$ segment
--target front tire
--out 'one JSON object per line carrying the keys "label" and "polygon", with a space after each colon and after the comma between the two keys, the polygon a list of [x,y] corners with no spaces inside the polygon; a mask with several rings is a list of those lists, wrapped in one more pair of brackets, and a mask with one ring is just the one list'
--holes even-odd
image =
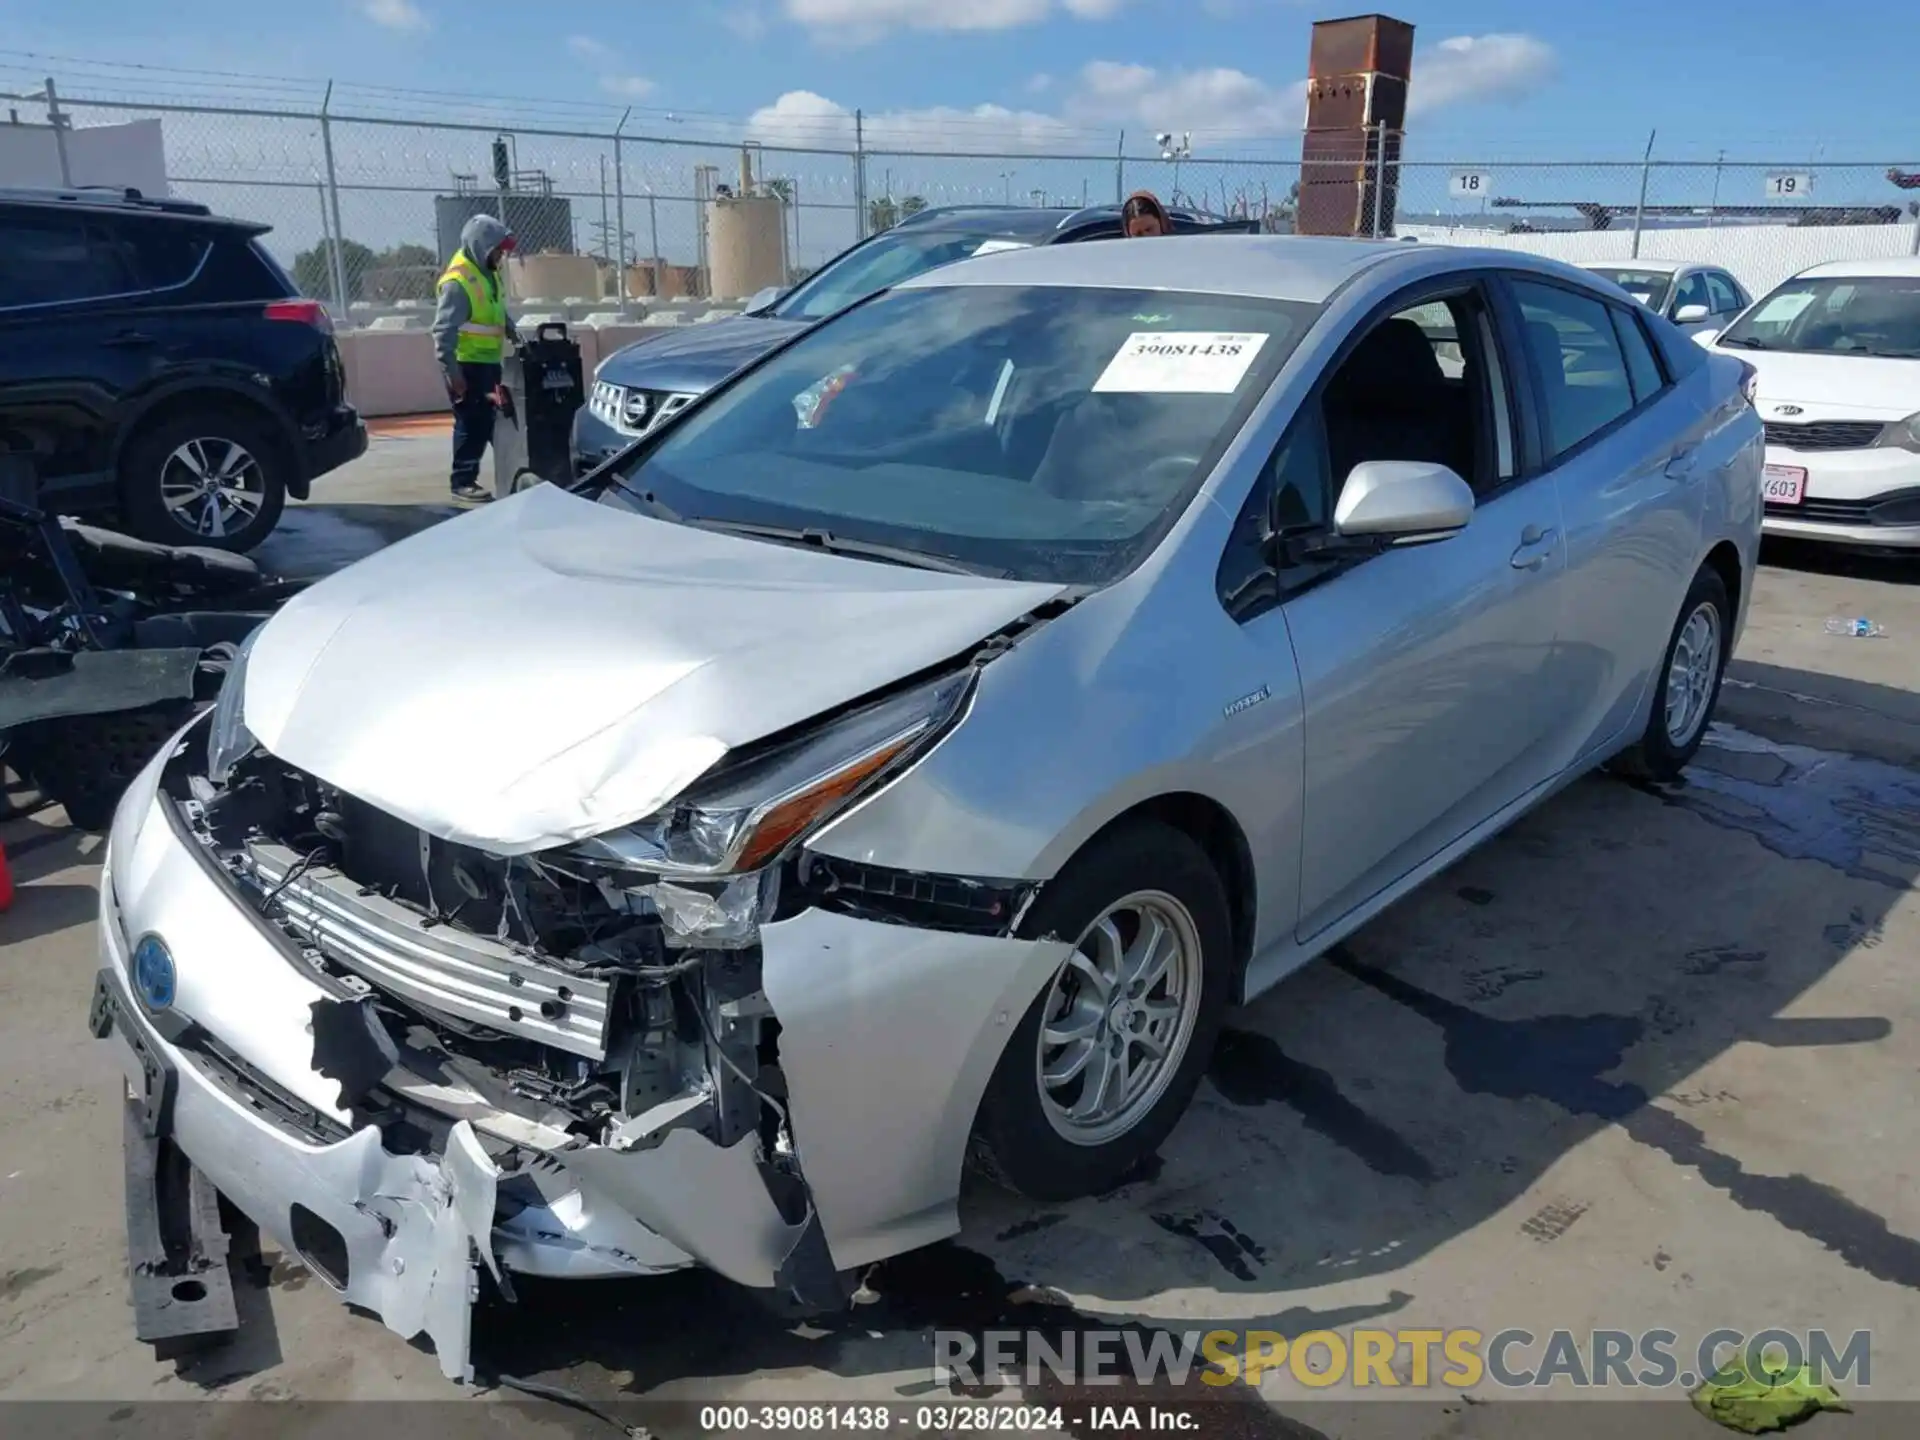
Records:
{"label": "front tire", "polygon": [[975,1127],[973,1155],[986,1174],[1029,1198],[1055,1203],[1111,1188],[1162,1144],[1188,1105],[1208,1062],[1226,1008],[1232,973],[1232,936],[1228,901],[1221,879],[1203,851],[1186,834],[1158,822],[1136,822],[1098,839],[1043,890],[1022,928],[1025,936],[1075,937],[1075,952],[1038,995],[1012,1034],[987,1089]]}
{"label": "front tire", "polygon": [[1648,724],[1641,738],[1612,762],[1615,771],[1636,780],[1669,781],[1678,777],[1699,749],[1717,703],[1732,637],[1732,609],[1724,582],[1711,567],[1703,566],[1690,587],[1663,657]]}
{"label": "front tire", "polygon": [[267,421],[239,410],[213,409],[172,416],[137,434],[127,446],[120,475],[127,526],[138,537],[164,545],[209,547],[242,553],[258,545],[274,528],[284,507],[290,462],[281,438]]}

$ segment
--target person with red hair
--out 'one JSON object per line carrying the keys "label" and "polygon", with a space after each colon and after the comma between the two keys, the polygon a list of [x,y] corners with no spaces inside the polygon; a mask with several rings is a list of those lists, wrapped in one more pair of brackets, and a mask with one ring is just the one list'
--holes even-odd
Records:
{"label": "person with red hair", "polygon": [[1173,231],[1172,222],[1163,205],[1151,191],[1141,190],[1129,195],[1122,208],[1123,233],[1129,238],[1171,235]]}

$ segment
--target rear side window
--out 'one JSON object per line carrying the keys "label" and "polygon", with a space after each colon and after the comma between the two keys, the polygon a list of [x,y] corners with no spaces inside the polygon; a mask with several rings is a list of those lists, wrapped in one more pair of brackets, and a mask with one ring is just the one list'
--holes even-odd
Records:
{"label": "rear side window", "polygon": [[1616,309],[1611,312],[1627,366],[1636,403],[1644,403],[1659,393],[1665,382],[1660,366],[1640,324],[1634,316]]}
{"label": "rear side window", "polygon": [[132,233],[132,244],[137,257],[141,278],[146,288],[161,290],[185,285],[198,272],[210,244],[204,232],[183,225],[154,223],[135,227]]}
{"label": "rear side window", "polygon": [[108,229],[79,216],[20,212],[0,215],[0,308],[76,302],[130,293],[139,289],[130,248]]}
{"label": "rear side window", "polygon": [[1559,458],[1634,409],[1635,399],[1625,360],[1605,302],[1570,291],[1526,280],[1514,280],[1512,288],[1521,309],[1529,364],[1543,408],[1543,419],[1551,458]]}
{"label": "rear side window", "polygon": [[299,294],[299,288],[278,262],[258,239],[249,242],[249,250],[284,296],[293,296]]}

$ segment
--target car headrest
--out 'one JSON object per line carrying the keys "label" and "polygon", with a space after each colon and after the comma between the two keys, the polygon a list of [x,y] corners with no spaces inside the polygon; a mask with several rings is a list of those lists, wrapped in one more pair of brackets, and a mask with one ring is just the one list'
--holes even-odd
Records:
{"label": "car headrest", "polygon": [[1431,342],[1415,321],[1396,317],[1383,322],[1366,335],[1341,367],[1338,384],[1343,398],[1354,403],[1390,403],[1410,390],[1425,390],[1443,385],[1445,376]]}

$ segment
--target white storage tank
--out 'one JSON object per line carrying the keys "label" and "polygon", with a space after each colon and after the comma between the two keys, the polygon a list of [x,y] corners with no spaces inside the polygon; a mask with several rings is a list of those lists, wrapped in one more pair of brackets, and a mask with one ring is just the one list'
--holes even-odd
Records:
{"label": "white storage tank", "polygon": [[713,298],[746,298],[767,287],[784,285],[787,271],[784,203],[775,195],[719,196],[708,203],[708,254]]}

